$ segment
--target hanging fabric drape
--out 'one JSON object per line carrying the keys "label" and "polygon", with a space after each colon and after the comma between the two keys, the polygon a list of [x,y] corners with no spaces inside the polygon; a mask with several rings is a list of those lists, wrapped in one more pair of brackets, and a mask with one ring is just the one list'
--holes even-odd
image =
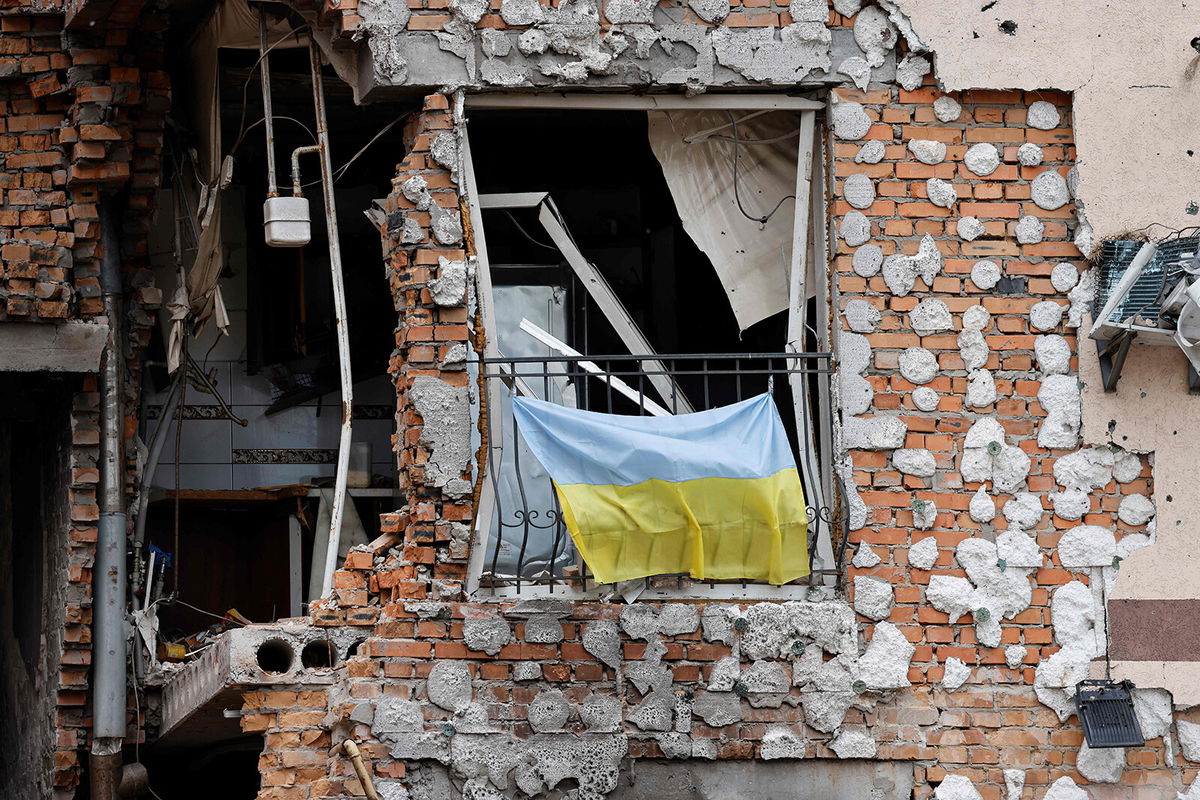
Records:
{"label": "hanging fabric drape", "polygon": [[795,462],[779,415],[769,393],[728,406],[695,413],[661,417],[612,415],[570,408],[531,398],[516,397],[511,401],[520,434],[553,479],[569,533],[597,581],[608,583],[661,574],[686,573],[697,579],[757,579],[780,585],[809,574],[806,506]]}
{"label": "hanging fabric drape", "polygon": [[[702,110],[690,111],[648,111],[648,131],[651,147],[661,166],[684,229],[700,250],[708,256],[723,286],[741,330],[787,309],[789,269],[792,251],[794,200],[786,199],[765,225],[757,221],[796,191],[798,120],[795,113],[774,112],[747,117],[744,111]],[[734,152],[739,153],[735,197]],[[748,219],[739,209],[738,198],[746,212],[757,219]]]}

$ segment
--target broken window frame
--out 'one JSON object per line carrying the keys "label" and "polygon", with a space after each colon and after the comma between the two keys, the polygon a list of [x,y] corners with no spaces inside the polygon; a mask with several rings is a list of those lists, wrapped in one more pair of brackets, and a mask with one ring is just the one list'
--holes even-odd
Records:
{"label": "broken window frame", "polygon": [[[696,97],[615,95],[490,93],[459,96],[455,124],[459,147],[460,187],[465,198],[472,236],[478,313],[485,332],[496,330],[492,279],[482,216],[484,208],[538,208],[544,224],[550,216],[548,231],[586,287],[589,281],[580,268],[602,280],[585,258],[571,259],[578,254],[565,231],[555,237],[553,205],[544,192],[481,196],[476,183],[466,109],[495,110],[551,109],[560,110],[668,110],[791,111],[800,113],[801,125],[798,148],[786,342],[782,352],[804,353],[805,330],[814,331],[819,351],[831,352],[832,313],[836,289],[826,268],[816,273],[816,307],[824,319],[807,320],[806,277],[810,261],[827,265],[830,224],[826,210],[826,148],[816,121],[817,112],[828,110],[827,102],[783,95],[704,95]],[[805,419],[810,414],[807,375],[789,374],[801,454],[797,466],[815,496],[807,499],[817,509],[832,508],[830,523],[845,525],[843,491],[834,484],[836,431],[831,392],[835,391],[830,375],[819,373],[818,414],[834,423],[815,432]],[[681,588],[661,588],[648,585],[638,596],[642,599],[793,599],[812,596],[813,591],[831,595],[837,584],[839,559],[834,550],[830,524],[820,528],[812,557],[813,567],[809,582],[777,586],[761,583],[711,583],[698,581]],[[473,526],[466,587],[471,599],[500,601],[520,596],[555,596],[567,599],[595,599],[605,589],[518,581],[518,585],[481,586],[497,495],[491,481],[482,480]],[[497,381],[486,381],[486,405],[480,415],[502,407],[502,390]],[[489,443],[485,471],[503,460],[498,444]],[[501,358],[494,336],[485,336],[484,358]],[[629,317],[620,307],[618,331],[628,346],[631,336],[620,329]],[[640,355],[655,355],[647,344]],[[633,324],[634,337],[645,340]],[[822,465],[816,446],[827,463]]]}

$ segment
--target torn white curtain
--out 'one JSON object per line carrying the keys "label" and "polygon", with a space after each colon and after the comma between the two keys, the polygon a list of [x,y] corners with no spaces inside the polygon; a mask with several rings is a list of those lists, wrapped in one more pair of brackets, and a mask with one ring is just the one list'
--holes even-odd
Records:
{"label": "torn white curtain", "polygon": [[[735,146],[730,121],[746,117],[745,111],[701,110],[693,111],[648,111],[649,142],[662,168],[685,231],[713,263],[741,330],[787,309],[795,200],[787,199],[764,227],[740,213],[734,193],[733,155],[739,149],[738,190],[745,211],[756,218],[767,215],[781,199],[795,194],[797,167],[798,135],[787,136],[800,126],[797,113],[771,112],[737,123],[737,138],[744,143]],[[689,144],[684,138],[725,125],[711,137]],[[814,286],[811,262],[806,286]]]}

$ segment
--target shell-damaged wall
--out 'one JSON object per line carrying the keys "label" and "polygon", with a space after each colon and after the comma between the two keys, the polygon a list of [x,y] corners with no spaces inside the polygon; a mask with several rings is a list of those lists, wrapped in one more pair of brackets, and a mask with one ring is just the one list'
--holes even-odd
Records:
{"label": "shell-damaged wall", "polygon": [[[392,369],[398,395],[396,451],[406,506],[383,519],[391,540],[351,553],[313,624],[369,631],[367,640],[337,666],[327,691],[282,686],[244,695],[242,726],[265,735],[260,797],[281,800],[362,795],[349,761],[330,748],[347,735],[358,739],[385,798],[624,797],[636,775],[665,759],[692,777],[714,761],[737,776],[780,763],[825,770],[872,762],[845,796],[999,800],[1173,798],[1195,780],[1200,759],[1200,722],[1151,685],[1134,692],[1146,746],[1121,750],[1087,750],[1071,697],[1104,648],[1102,586],[1110,588],[1123,558],[1153,537],[1151,460],[1120,448],[1083,446],[1076,334],[1091,295],[1090,278],[1076,245],[1073,113],[1069,97],[1056,92],[941,91],[904,18],[883,7],[837,2],[823,26],[848,29],[863,47],[831,65],[862,84],[835,87],[827,129],[835,242],[829,267],[836,288],[843,456],[837,465],[852,490],[846,592],[834,601],[798,595],[789,603],[478,601],[465,594],[478,472],[471,448],[473,383],[464,363],[487,334],[468,313],[474,274],[472,236],[460,181],[462,119],[451,94],[431,94],[405,131],[409,151],[397,171],[381,232],[399,321]],[[482,77],[489,32],[512,27],[504,6],[438,9],[428,2],[412,10],[339,6],[342,26],[367,33],[372,53],[431,28],[439,47],[466,35]],[[688,17],[711,40],[738,15],[766,15],[772,42],[795,23],[794,11],[742,4],[716,26]],[[604,86],[607,67],[548,76],[543,59],[527,69],[557,85]],[[405,17],[390,32],[367,24],[385,12]],[[553,20],[582,5],[527,7]],[[534,20],[518,37],[561,33]],[[897,77],[870,68],[890,58],[900,65]],[[587,58],[546,46],[574,64]]]}
{"label": "shell-damaged wall", "polygon": [[397,89],[471,87],[509,89],[578,85],[596,88],[659,87],[698,91],[768,86],[824,85],[849,79],[864,86],[869,79],[917,81],[929,70],[929,61],[916,53],[906,61],[893,50],[898,34],[908,26],[889,1],[860,10],[858,0],[838,0],[831,9],[824,0],[691,0],[670,5],[650,0],[580,0],[542,3],[537,0],[422,0],[405,4],[383,0],[344,0],[326,11],[338,37],[357,42],[360,49],[358,85],[363,94],[377,96]]}

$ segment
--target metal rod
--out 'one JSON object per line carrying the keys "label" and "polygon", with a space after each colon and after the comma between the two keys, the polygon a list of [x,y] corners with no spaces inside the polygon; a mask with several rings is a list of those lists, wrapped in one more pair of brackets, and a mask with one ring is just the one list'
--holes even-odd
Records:
{"label": "metal rod", "polygon": [[317,43],[310,38],[310,58],[318,142],[320,150],[321,183],[323,192],[328,240],[341,388],[341,427],[335,479],[335,491],[330,517],[330,526],[324,571],[322,596],[328,595],[336,568],[346,493],[352,432],[352,416],[353,394],[346,304],[335,203],[328,131],[321,68],[321,54]]}
{"label": "metal rod", "polygon": [[[492,358],[486,358],[483,360],[507,363],[542,363],[542,362],[591,360],[645,362],[670,360],[677,361],[729,360],[746,359],[786,359],[795,360],[828,359],[832,358],[832,352],[804,351],[783,351],[751,353],[743,352],[719,353],[678,354],[656,354],[652,357],[630,354],[588,355],[567,356],[557,355],[551,358],[544,356],[507,356]],[[652,370],[640,370],[648,373]]]}
{"label": "metal rod", "polygon": [[[166,434],[176,410],[182,391],[182,386],[187,370],[186,364],[182,370],[177,370],[170,386],[167,398],[154,431],[151,436],[147,459],[142,474],[140,490],[138,494],[132,550],[139,558],[145,539],[145,529],[153,477],[160,460],[167,438]],[[148,571],[144,579],[144,597],[148,598],[152,576]]]}
{"label": "metal rod", "polygon": [[291,164],[293,188],[293,197],[303,197],[301,182],[299,162],[299,156],[303,154],[316,153],[320,153],[323,148],[319,145],[309,145],[295,148],[291,155]]}
{"label": "metal rod", "polygon": [[265,131],[268,187],[268,197],[278,197],[275,157],[275,139],[271,93],[271,82],[269,60],[269,49],[267,43],[267,24],[265,7],[259,7],[259,56]]}

